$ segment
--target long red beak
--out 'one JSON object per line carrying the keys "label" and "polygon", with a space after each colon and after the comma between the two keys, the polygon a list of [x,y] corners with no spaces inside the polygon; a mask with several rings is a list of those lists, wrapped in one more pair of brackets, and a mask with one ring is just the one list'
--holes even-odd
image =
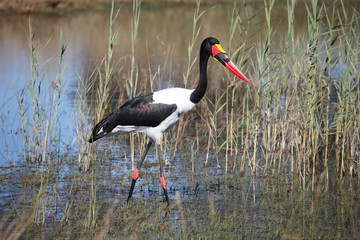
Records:
{"label": "long red beak", "polygon": [[230,60],[231,61],[225,62],[225,63],[226,68],[229,70],[238,77],[243,80],[249,83],[251,83],[249,79],[240,71],[234,63]]}

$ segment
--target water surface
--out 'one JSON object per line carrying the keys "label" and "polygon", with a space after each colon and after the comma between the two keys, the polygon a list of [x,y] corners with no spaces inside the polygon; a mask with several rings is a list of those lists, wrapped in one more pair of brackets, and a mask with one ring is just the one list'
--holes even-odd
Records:
{"label": "water surface", "polygon": [[[51,166],[50,179],[59,179],[49,184],[49,192],[57,194],[47,196],[51,201],[47,214],[56,216],[55,222],[60,220],[67,214],[69,219],[76,222],[82,209],[87,207],[91,190],[92,172],[78,173],[76,127],[73,120],[77,113],[76,96],[79,81],[98,69],[106,55],[108,43],[109,9],[103,10],[90,10],[58,15],[48,14],[22,15],[2,13],[0,17],[0,129],[1,135],[0,146],[1,186],[0,193],[1,218],[18,207],[25,211],[32,209],[41,177],[41,164],[29,164],[24,161],[18,100],[21,90],[27,87],[31,79],[30,66],[29,23],[35,32],[34,45],[38,53],[38,62],[41,67],[39,76],[43,83],[43,99],[47,99],[59,74],[59,42],[61,29],[66,47],[63,66],[64,72],[63,80],[67,86],[60,108],[61,142],[61,156],[48,162]],[[227,221],[229,229],[222,230],[239,233],[236,229],[242,230],[243,236],[278,238],[282,236],[296,239],[300,236],[306,238],[333,237],[339,229],[339,236],[351,237],[358,236],[359,227],[358,187],[356,183],[347,183],[346,187],[340,187],[335,179],[326,190],[321,180],[315,193],[300,191],[296,180],[289,177],[283,179],[242,176],[237,170],[227,176],[223,171],[224,159],[216,159],[214,155],[206,156],[202,150],[195,158],[195,165],[191,161],[191,148],[172,156],[173,148],[162,153],[171,164],[165,167],[171,201],[177,202],[176,192],[179,192],[190,223],[189,230],[207,236],[203,229],[194,228],[196,221],[210,223],[205,226],[218,227],[217,221]],[[181,85],[187,62],[187,50],[192,34],[194,5],[147,5],[142,7],[136,47],[136,65],[140,70],[155,73],[160,66],[164,66],[163,76],[172,76],[172,80],[158,77],[154,89]],[[120,200],[116,212],[120,217],[126,211],[125,202],[131,173],[130,148],[127,141],[121,143],[107,139],[97,145],[97,160],[95,168],[97,172],[97,199],[101,206],[99,212],[103,215],[116,198]],[[207,10],[200,22],[201,28],[194,49],[193,58],[197,56],[200,43],[207,36],[217,37],[228,50],[229,18],[233,5],[206,5]],[[157,156],[152,148],[134,193],[134,202],[145,208],[157,209],[162,203],[159,194]],[[115,28],[119,31],[113,58],[117,68],[114,72],[120,71],[128,73],[131,50],[131,29],[132,5],[121,5]],[[249,30],[259,45],[266,32],[266,27],[262,4],[250,4],[239,7],[241,17],[245,19],[246,14],[252,15],[260,11]],[[272,15],[273,24],[276,28],[275,40],[287,32],[287,20],[283,17],[287,15],[286,4],[275,5]],[[298,4],[295,14],[294,26],[297,34],[304,34],[305,29],[306,9],[303,4]],[[180,211],[173,210],[163,222],[178,232],[182,232]],[[216,82],[224,70],[211,62],[209,68],[211,88],[221,88],[221,82]],[[70,214],[63,211],[70,196],[75,206]],[[73,192],[69,195],[69,189],[75,174],[81,175]],[[205,168],[202,161],[209,156],[209,165]],[[118,218],[111,228],[124,222]],[[48,223],[54,223],[53,219],[47,218]],[[27,112],[31,120],[30,106]],[[145,222],[152,223],[150,216]],[[216,215],[210,215],[215,208]],[[135,156],[140,155],[136,148]],[[55,201],[58,208],[55,213]],[[123,75],[114,74],[116,78]],[[328,231],[315,230],[323,228]]]}

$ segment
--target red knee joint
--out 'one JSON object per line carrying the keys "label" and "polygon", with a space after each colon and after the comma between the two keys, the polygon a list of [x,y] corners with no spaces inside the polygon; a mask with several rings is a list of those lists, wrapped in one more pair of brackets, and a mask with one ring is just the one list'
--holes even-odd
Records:
{"label": "red knee joint", "polygon": [[167,188],[167,183],[163,175],[163,173],[160,178],[160,182],[164,190],[165,189]]}
{"label": "red knee joint", "polygon": [[139,175],[139,170],[136,168],[133,173],[133,179],[136,180],[138,179]]}

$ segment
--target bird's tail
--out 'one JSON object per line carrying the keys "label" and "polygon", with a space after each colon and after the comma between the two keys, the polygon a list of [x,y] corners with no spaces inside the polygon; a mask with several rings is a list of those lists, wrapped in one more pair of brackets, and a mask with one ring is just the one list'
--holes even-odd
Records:
{"label": "bird's tail", "polygon": [[101,128],[102,129],[104,122],[106,118],[105,118],[102,120],[93,128],[92,133],[88,140],[89,143],[95,142],[97,140],[105,136],[106,134],[106,132],[102,131],[100,132]]}

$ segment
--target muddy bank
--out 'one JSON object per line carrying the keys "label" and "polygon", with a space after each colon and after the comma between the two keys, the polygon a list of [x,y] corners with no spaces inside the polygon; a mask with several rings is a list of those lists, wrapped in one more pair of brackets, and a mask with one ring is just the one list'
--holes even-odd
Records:
{"label": "muddy bank", "polygon": [[[53,13],[60,14],[77,11],[92,9],[100,10],[103,9],[108,9],[111,4],[112,0],[0,0],[0,12],[13,13]],[[156,0],[154,1],[146,1],[146,4],[155,5],[161,6],[168,3],[175,4],[173,3],[182,4],[195,4],[195,0]],[[203,5],[226,4],[230,4],[234,2],[231,0],[202,0],[201,3]],[[251,3],[252,4],[263,4],[263,0],[250,0],[242,3],[243,4]],[[128,3],[132,3],[134,0],[114,0],[115,4]],[[344,1],[346,4],[350,4],[356,6],[359,4],[357,0],[350,0],[348,1]],[[319,2],[319,4],[333,4],[333,0],[324,0]],[[286,1],[282,1],[280,2],[286,3]],[[308,2],[312,2],[309,0],[305,1]]]}
{"label": "muddy bank", "polygon": [[[108,8],[112,1],[113,0],[0,0],[0,11],[4,12],[13,13],[63,13],[82,10],[91,9],[96,9],[100,10],[106,8]],[[159,1],[152,1],[147,3],[159,4],[174,3],[180,3],[193,4],[196,2],[192,0],[161,0]],[[220,2],[225,3],[231,3],[231,0],[226,0],[220,1],[211,0],[207,1],[202,1],[202,4],[219,4]],[[117,4],[124,3],[132,3],[132,0],[115,0],[114,2]]]}
{"label": "muddy bank", "polygon": [[[102,7],[107,5],[111,3],[111,0],[97,0],[93,1],[85,0],[0,0],[0,11],[6,12],[27,13],[39,13],[44,12],[48,13],[63,12],[67,12],[77,10],[85,10],[83,9]],[[131,0],[123,0],[122,2],[131,2]],[[119,2],[121,1],[117,1],[115,2]]]}

